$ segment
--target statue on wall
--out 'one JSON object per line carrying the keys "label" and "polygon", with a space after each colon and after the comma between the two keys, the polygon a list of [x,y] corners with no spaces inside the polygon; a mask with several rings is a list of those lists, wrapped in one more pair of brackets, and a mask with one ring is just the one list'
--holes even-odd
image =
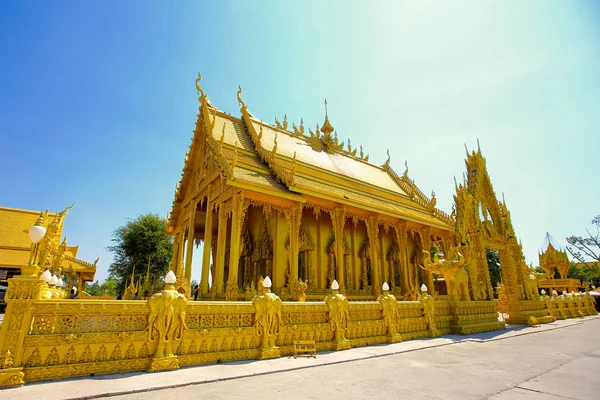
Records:
{"label": "statue on wall", "polygon": [[468,274],[464,268],[465,262],[464,256],[458,250],[458,248],[450,248],[447,259],[439,259],[440,248],[434,243],[435,252],[432,263],[430,252],[426,250],[422,250],[423,254],[423,263],[418,266],[424,270],[438,274],[443,275],[446,282],[449,295],[455,300],[466,301],[471,301],[468,288]]}

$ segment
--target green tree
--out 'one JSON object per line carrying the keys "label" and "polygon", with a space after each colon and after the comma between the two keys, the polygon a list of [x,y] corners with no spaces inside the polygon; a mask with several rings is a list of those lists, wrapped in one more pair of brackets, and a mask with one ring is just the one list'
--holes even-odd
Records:
{"label": "green tree", "polygon": [[574,258],[581,263],[584,263],[588,259],[600,262],[600,215],[596,215],[592,220],[592,224],[595,228],[597,232],[593,233],[587,228],[586,231],[589,237],[571,236],[566,239],[569,245],[566,246],[568,251],[571,255]]}
{"label": "green tree", "polygon": [[486,249],[486,257],[490,276],[491,284],[492,288],[495,290],[498,285],[501,281],[501,267],[500,262],[499,255],[498,251],[490,249]]}
{"label": "green tree", "polygon": [[116,289],[117,293],[123,293],[127,281],[131,279],[133,270],[135,266],[135,282],[144,281],[147,269],[149,264],[151,281],[155,282],[166,275],[172,257],[173,247],[172,237],[166,234],[166,222],[156,214],[146,214],[129,221],[114,231],[112,242],[115,244],[106,248],[114,254],[112,262],[108,270],[110,278],[116,279]]}
{"label": "green tree", "polygon": [[98,280],[92,283],[89,283],[86,285],[85,292],[93,296],[99,296],[105,293],[111,296],[117,296],[117,279],[109,277],[107,280],[100,284]]}
{"label": "green tree", "polygon": [[590,282],[597,287],[600,287],[600,266],[597,262],[591,265],[585,264],[579,264],[571,262],[569,268],[567,277],[571,279],[577,279],[582,282]]}
{"label": "green tree", "polygon": [[93,296],[99,296],[102,294],[101,287],[98,280],[94,282],[90,283],[88,282],[85,288],[85,292]]}

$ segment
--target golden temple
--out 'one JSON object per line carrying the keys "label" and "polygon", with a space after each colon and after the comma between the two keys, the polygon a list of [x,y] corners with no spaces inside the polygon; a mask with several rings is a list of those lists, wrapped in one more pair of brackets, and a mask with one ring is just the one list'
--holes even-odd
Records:
{"label": "golden temple", "polygon": [[275,292],[284,299],[297,299],[301,293],[296,288],[298,281],[307,282],[306,296],[320,299],[333,280],[339,281],[341,292],[351,299],[376,299],[383,281],[390,284],[392,293],[408,298],[424,283],[433,288],[433,274],[417,268],[423,249],[429,250],[430,241],[451,244],[453,222],[450,216],[435,207],[435,195],[427,198],[408,176],[408,168],[401,177],[395,173],[388,160],[381,166],[370,163],[363,151],[339,140],[326,111],[323,126],[306,130],[303,124],[290,126],[286,118],[272,126],[253,116],[241,98],[241,88],[238,93],[241,117],[233,117],[216,108],[198,86],[201,105],[192,143],[186,155],[181,181],[177,185],[173,207],[168,222],[168,232],[176,237],[173,267],[181,281],[190,281],[193,242],[202,240],[204,244],[201,285],[201,299],[236,299],[255,292],[259,277],[271,276]]}
{"label": "golden temple", "polygon": [[[334,350],[457,333],[468,334],[505,328],[505,322],[531,325],[596,314],[589,291],[583,295],[539,292],[538,280],[525,263],[506,202],[497,200],[481,149],[467,153],[465,180],[456,184],[455,204],[450,215],[436,208],[435,194],[428,198],[409,177],[408,167],[400,177],[393,171],[389,157],[383,165],[373,165],[361,147],[339,141],[326,110],[323,125],[307,132],[302,121],[290,127],[286,117],[270,125],[252,115],[237,90],[241,116],[233,117],[215,107],[200,87],[200,75],[196,82],[201,107],[167,224],[167,232],[176,238],[171,270],[165,278],[165,288],[145,301],[132,300],[139,287],[131,278],[130,295],[125,300],[65,299],[61,289],[45,283],[50,237],[30,245],[29,260],[22,260],[21,274],[8,279],[6,318],[0,327],[0,386],[18,386],[25,382],[130,371],[157,371],[224,361],[274,358],[294,354],[295,343],[308,343],[317,351]],[[199,301],[192,301],[190,287],[194,242],[204,241]],[[489,250],[497,251],[501,266],[501,286],[492,288],[485,251]],[[60,215],[42,213],[34,225],[47,226]],[[431,291],[440,276],[445,284],[446,294]],[[500,320],[498,310],[507,317]]]}

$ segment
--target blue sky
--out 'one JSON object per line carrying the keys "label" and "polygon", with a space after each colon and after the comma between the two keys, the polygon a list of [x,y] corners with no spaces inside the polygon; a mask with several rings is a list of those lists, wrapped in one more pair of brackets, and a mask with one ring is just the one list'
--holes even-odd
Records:
{"label": "blue sky", "polygon": [[[450,212],[455,177],[464,173],[464,143],[472,150],[479,139],[496,192],[505,197],[528,261],[537,264],[537,253],[547,230],[564,246],[566,236],[584,233],[593,216],[600,214],[596,163],[600,141],[600,3],[591,1],[448,1],[409,1],[266,2],[32,1],[3,1],[0,6],[0,206],[58,211],[77,200],[68,217],[65,232],[71,244],[80,244],[80,258],[92,261],[100,255],[98,278],[103,281],[112,256],[105,249],[110,243],[112,231],[130,218],[147,212],[168,213],[199,108],[194,83],[198,70],[205,76],[202,85],[214,105],[234,115],[240,115],[235,94],[239,83],[251,112],[266,121],[284,117],[312,126],[323,121],[323,98],[328,99],[330,120],[341,137],[363,145],[374,163],[383,163],[390,148],[393,169],[401,173],[408,159],[410,175],[426,194],[435,189],[439,208]],[[198,263],[192,276],[201,276]]]}

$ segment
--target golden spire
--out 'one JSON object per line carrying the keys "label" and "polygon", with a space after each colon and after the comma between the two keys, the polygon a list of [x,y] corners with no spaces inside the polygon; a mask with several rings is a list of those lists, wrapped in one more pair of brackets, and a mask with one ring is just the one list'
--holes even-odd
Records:
{"label": "golden spire", "polygon": [[322,127],[321,128],[321,132],[326,135],[330,135],[334,130],[333,126],[331,124],[328,119],[327,102],[325,98],[325,103],[324,101],[326,114],[325,120]]}

